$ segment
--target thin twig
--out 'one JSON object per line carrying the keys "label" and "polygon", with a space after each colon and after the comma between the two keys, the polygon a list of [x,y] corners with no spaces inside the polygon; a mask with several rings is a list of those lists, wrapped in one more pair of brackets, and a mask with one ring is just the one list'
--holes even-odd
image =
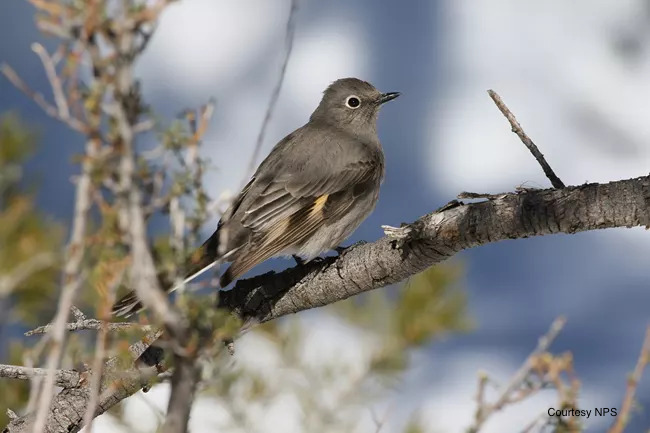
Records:
{"label": "thin twig", "polygon": [[70,118],[70,112],[61,82],[56,71],[54,62],[44,47],[39,43],[33,43],[31,47],[32,49],[40,58],[51,86],[54,98],[60,118],[66,121]]}
{"label": "thin twig", "polygon": [[292,52],[295,32],[295,18],[298,8],[298,4],[299,0],[291,0],[291,5],[285,31],[285,53],[279,76],[270,99],[261,128],[256,141],[256,145],[250,159],[247,171],[247,175],[243,180],[243,184],[247,181],[248,177],[252,175],[257,163],[268,125],[269,124],[281,90],[286,73],[289,60]]}
{"label": "thin twig", "polygon": [[[28,380],[38,377],[46,377],[48,374],[48,370],[41,368],[34,368],[12,365],[0,364],[0,377],[6,378]],[[56,370],[54,376],[56,386],[67,388],[74,388],[79,386],[82,377],[80,373],[74,370]]]}
{"label": "thin twig", "polygon": [[86,132],[86,125],[78,119],[71,117],[64,118],[60,114],[59,110],[53,105],[48,102],[42,94],[31,89],[20,77],[13,68],[6,64],[0,64],[0,72],[18,89],[31,99],[48,115],[68,125],[72,129],[84,133]]}
{"label": "thin twig", "polygon": [[514,115],[505,104],[499,95],[494,91],[490,89],[488,93],[496,105],[497,107],[506,118],[512,127],[512,131],[516,134],[533,155],[542,168],[545,174],[550,181],[553,187],[559,189],[565,187],[564,183],[556,175],[542,154],[534,143],[527,135],[524,131]]}
{"label": "thin twig", "polygon": [[629,421],[630,413],[634,404],[634,399],[638,385],[641,379],[644,370],[649,360],[650,354],[650,326],[647,326],[645,337],[640,354],[633,372],[627,381],[627,387],[620,411],[615,422],[608,431],[608,433],[622,433],[625,427]]}
{"label": "thin twig", "polygon": [[71,309],[71,313],[77,322],[83,321],[87,319],[85,315],[79,308],[72,304]]}
{"label": "thin twig", "polygon": [[566,322],[566,318],[562,316],[555,319],[552,323],[548,332],[539,339],[537,347],[528,357],[520,369],[515,374],[502,393],[500,397],[494,405],[495,409],[499,410],[503,405],[507,403],[510,395],[516,389],[520,386],[522,382],[527,376],[534,364],[534,359],[541,354],[547,351],[550,346],[563,328]]}
{"label": "thin twig", "polygon": [[[102,330],[102,321],[97,319],[86,319],[80,321],[70,322],[65,324],[65,330],[71,332],[87,330]],[[141,325],[137,323],[129,322],[120,322],[116,323],[107,323],[107,331],[118,331],[136,328],[144,332],[150,332],[153,328],[148,325]],[[53,323],[47,325],[41,326],[29,331],[25,332],[24,336],[31,336],[39,334],[45,334],[51,331],[53,327]]]}
{"label": "thin twig", "polygon": [[489,379],[487,373],[482,370],[479,374],[479,381],[476,394],[477,410],[475,416],[476,419],[482,418],[484,410],[486,406],[485,401],[485,393],[486,389]]}
{"label": "thin twig", "polygon": [[517,397],[513,398],[512,394],[520,388],[536,365],[535,360],[542,354],[547,351],[554,340],[565,325],[566,321],[565,317],[558,317],[553,321],[548,332],[539,339],[537,347],[533,351],[527,358],[520,368],[513,376],[508,384],[501,393],[494,404],[485,404],[484,399],[484,388],[487,381],[483,373],[479,380],[479,390],[477,394],[478,403],[483,405],[477,408],[473,425],[468,429],[468,433],[475,433],[479,431],[486,420],[494,413],[502,409],[508,404],[518,401]]}

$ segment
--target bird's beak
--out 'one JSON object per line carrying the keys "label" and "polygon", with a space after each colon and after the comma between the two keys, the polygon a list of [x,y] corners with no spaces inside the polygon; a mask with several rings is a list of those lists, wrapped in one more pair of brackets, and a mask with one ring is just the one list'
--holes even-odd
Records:
{"label": "bird's beak", "polygon": [[400,96],[400,92],[390,92],[386,93],[383,93],[378,100],[378,104],[383,104],[392,100]]}

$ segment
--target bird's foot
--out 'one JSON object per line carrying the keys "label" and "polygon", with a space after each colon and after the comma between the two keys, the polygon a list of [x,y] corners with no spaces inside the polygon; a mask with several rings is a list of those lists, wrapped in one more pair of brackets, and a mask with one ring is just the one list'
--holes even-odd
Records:
{"label": "bird's foot", "polygon": [[295,261],[297,266],[300,267],[304,266],[308,264],[314,264],[319,263],[325,260],[323,257],[318,256],[313,258],[309,260],[306,260],[297,255],[292,255],[292,256]]}
{"label": "bird's foot", "polygon": [[299,256],[294,254],[292,256],[295,261],[297,266],[304,266],[306,261]]}

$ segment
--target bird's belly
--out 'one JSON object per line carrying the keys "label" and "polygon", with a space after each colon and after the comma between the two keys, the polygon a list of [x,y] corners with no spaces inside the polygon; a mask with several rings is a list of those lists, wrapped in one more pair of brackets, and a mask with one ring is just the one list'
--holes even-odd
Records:
{"label": "bird's belly", "polygon": [[350,211],[347,212],[336,220],[329,223],[323,226],[319,229],[304,243],[292,251],[286,253],[296,254],[307,260],[310,260],[338,246],[357,229],[359,225],[363,222],[374,209],[377,201],[378,190],[366,194],[357,198],[357,201]]}

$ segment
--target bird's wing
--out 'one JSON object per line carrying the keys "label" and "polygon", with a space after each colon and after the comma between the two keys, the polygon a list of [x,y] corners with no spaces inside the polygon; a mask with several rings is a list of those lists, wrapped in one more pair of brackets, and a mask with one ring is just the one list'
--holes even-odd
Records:
{"label": "bird's wing", "polygon": [[239,215],[235,216],[243,225],[254,232],[263,231],[303,209],[310,208],[318,198],[326,194],[330,195],[350,188],[383,173],[383,156],[379,147],[375,149],[343,131],[324,125],[310,123],[295,131],[279,143],[260,166],[255,175],[255,181],[248,190],[238,209]]}
{"label": "bird's wing", "polygon": [[[371,160],[353,161],[340,167],[336,171],[320,170],[281,173],[266,186],[248,205],[242,216],[241,224],[255,232],[264,232],[302,210],[320,207],[326,203],[326,196],[330,196],[342,191],[351,190],[357,185],[367,182],[377,175],[377,163]],[[328,214],[337,213],[331,202],[327,208]]]}

